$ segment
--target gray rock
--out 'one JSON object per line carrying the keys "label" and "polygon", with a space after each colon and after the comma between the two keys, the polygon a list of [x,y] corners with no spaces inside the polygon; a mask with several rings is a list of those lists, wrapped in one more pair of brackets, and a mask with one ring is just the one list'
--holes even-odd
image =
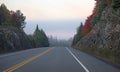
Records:
{"label": "gray rock", "polygon": [[89,48],[92,47],[90,48],[102,49],[106,49],[106,48],[111,50],[113,51],[117,51],[119,50],[120,52],[120,9],[116,10],[115,10],[111,7],[106,7],[102,13],[100,21],[96,24],[89,34],[84,37],[78,42],[77,46],[82,47],[84,46]]}
{"label": "gray rock", "polygon": [[9,28],[2,28],[1,26],[0,31],[0,48],[1,52],[3,50],[7,51],[10,50],[17,50],[31,48],[32,47],[30,42],[27,36],[24,32],[24,31],[18,29],[13,27]]}

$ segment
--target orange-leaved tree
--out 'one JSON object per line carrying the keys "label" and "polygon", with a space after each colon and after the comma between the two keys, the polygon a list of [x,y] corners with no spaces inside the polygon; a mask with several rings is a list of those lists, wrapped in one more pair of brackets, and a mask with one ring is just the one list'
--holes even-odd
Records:
{"label": "orange-leaved tree", "polygon": [[92,15],[90,16],[86,19],[85,24],[82,29],[82,35],[84,36],[88,34],[92,28],[91,23]]}
{"label": "orange-leaved tree", "polygon": [[88,34],[92,28],[92,26],[91,22],[94,16],[96,15],[98,8],[100,0],[94,0],[96,1],[95,6],[92,13],[86,20],[84,25],[82,29],[82,35],[84,36]]}

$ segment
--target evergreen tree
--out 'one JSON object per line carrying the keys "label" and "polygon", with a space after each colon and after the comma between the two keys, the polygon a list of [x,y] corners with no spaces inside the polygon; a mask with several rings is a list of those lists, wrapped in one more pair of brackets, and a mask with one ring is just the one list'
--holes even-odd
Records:
{"label": "evergreen tree", "polygon": [[107,0],[96,0],[96,4],[95,9],[96,9],[94,13],[92,14],[94,14],[92,19],[91,22],[92,26],[94,26],[94,25],[98,23],[96,22],[99,22],[102,12],[107,5]]}
{"label": "evergreen tree", "polygon": [[47,37],[44,31],[41,29],[40,31],[41,35],[40,33],[40,39],[41,47],[48,47],[49,46],[49,42]]}
{"label": "evergreen tree", "polygon": [[33,36],[36,48],[37,47],[41,47],[40,40],[40,31],[38,27],[38,24],[37,26]]}
{"label": "evergreen tree", "polygon": [[78,28],[77,27],[77,32],[74,37],[73,39],[72,46],[73,46],[79,42],[82,37],[82,33],[81,33],[83,26],[82,22]]}
{"label": "evergreen tree", "polygon": [[35,42],[33,36],[33,35],[28,35],[28,37],[32,46],[33,47],[37,47],[35,46]]}
{"label": "evergreen tree", "polygon": [[115,9],[115,10],[119,8],[120,8],[120,0],[111,0],[113,1],[112,4],[113,9]]}
{"label": "evergreen tree", "polygon": [[17,19],[16,23],[18,28],[22,28],[23,29],[24,28],[26,23],[25,22],[26,17],[22,15],[24,14],[20,12],[22,11],[18,10],[16,12]]}
{"label": "evergreen tree", "polygon": [[0,9],[0,25],[2,25],[7,21],[10,19],[10,13],[6,6],[3,4],[1,4]]}
{"label": "evergreen tree", "polygon": [[45,33],[42,29],[40,31],[37,24],[36,29],[33,36],[36,48],[37,47],[48,47],[49,46],[49,42],[47,37]]}

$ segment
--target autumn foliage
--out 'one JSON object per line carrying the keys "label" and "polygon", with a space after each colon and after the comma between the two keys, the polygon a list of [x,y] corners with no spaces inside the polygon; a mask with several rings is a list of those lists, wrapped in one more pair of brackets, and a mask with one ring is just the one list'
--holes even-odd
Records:
{"label": "autumn foliage", "polygon": [[10,13],[13,20],[16,20],[17,18],[17,17],[14,11],[11,11]]}
{"label": "autumn foliage", "polygon": [[91,31],[92,27],[91,21],[96,14],[97,12],[100,0],[95,0],[96,2],[92,15],[89,16],[86,20],[84,25],[82,29],[82,35],[85,36],[86,35]]}
{"label": "autumn foliage", "polygon": [[82,35],[84,36],[89,33],[92,28],[96,23],[97,25],[98,20],[99,21],[101,14],[103,10],[106,6],[106,5],[110,5],[111,4],[111,0],[94,0],[96,1],[95,6],[92,13],[86,20],[84,25],[82,29]]}
{"label": "autumn foliage", "polygon": [[23,29],[24,28],[26,23],[25,24],[25,20],[26,18],[20,10],[15,11],[17,12],[13,11],[9,11],[5,5],[3,4],[1,4],[0,9],[0,26],[8,27],[9,26],[15,27],[21,29]]}
{"label": "autumn foliage", "polygon": [[92,17],[92,15],[90,16],[86,19],[85,24],[82,29],[82,35],[84,36],[88,34],[92,28],[91,23],[90,24]]}
{"label": "autumn foliage", "polygon": [[111,0],[106,0],[107,5],[110,5],[111,4]]}

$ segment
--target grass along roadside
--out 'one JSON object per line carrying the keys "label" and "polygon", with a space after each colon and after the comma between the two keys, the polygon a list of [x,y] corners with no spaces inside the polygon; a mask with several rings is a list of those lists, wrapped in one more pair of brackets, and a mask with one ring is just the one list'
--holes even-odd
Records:
{"label": "grass along roadside", "polygon": [[78,47],[74,46],[73,48],[77,49],[84,52],[89,54],[107,63],[112,65],[113,66],[118,67],[116,68],[120,68],[120,59],[119,55],[120,53],[118,52],[114,52],[108,49],[98,49],[94,48],[82,47]]}

